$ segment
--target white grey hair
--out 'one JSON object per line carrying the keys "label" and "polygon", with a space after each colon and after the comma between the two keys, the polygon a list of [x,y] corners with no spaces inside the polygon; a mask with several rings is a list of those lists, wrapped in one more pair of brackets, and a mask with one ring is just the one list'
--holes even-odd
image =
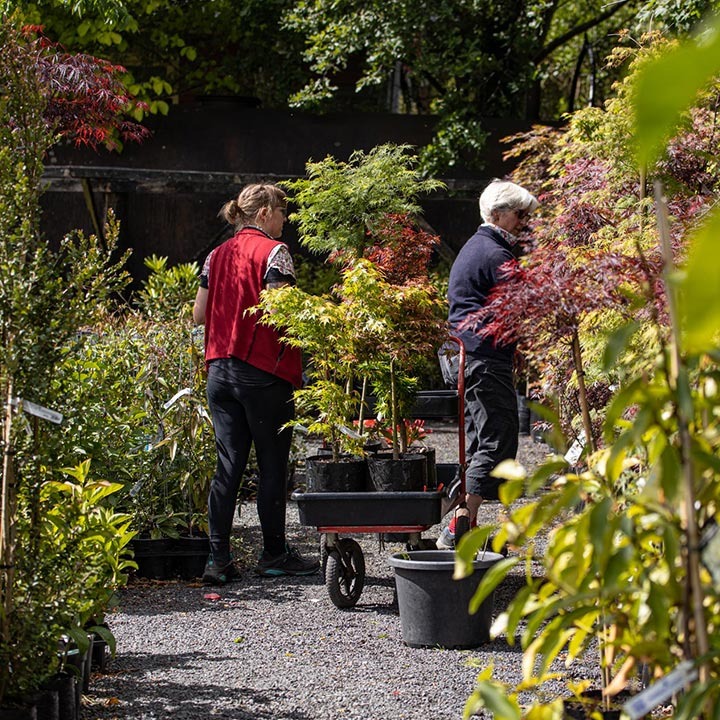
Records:
{"label": "white grey hair", "polygon": [[506,211],[519,210],[529,213],[536,209],[539,204],[537,199],[532,194],[522,187],[512,182],[495,179],[483,191],[479,199],[480,212],[484,222],[492,222],[496,217],[498,212]]}

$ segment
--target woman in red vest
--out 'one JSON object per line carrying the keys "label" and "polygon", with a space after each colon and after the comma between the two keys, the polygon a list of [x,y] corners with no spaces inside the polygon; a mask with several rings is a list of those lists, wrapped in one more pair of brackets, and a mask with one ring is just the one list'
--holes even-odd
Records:
{"label": "woman in red vest", "polygon": [[235,235],[210,253],[204,264],[193,312],[194,322],[205,325],[205,358],[208,370],[207,395],[215,432],[218,460],[209,495],[209,523],[211,551],[202,580],[208,584],[223,584],[240,576],[230,552],[230,535],[241,480],[253,443],[260,473],[257,495],[257,509],[263,536],[264,548],[258,564],[258,572],[263,576],[306,575],[318,571],[319,562],[304,558],[286,542],[285,527],[288,464],[292,431],[284,426],[294,416],[293,389],[301,385],[301,359],[299,351],[282,343],[277,330],[259,323],[259,311],[248,313],[248,309],[258,305],[261,290],[295,283],[294,265],[287,246],[279,241],[286,218],[287,197],[279,187],[267,184],[253,184],[245,187],[236,198],[225,205],[219,214],[236,228]]}

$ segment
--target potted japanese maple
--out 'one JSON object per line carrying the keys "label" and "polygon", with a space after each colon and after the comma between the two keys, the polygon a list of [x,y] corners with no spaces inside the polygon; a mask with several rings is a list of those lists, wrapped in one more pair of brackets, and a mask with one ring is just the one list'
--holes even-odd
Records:
{"label": "potted japanese maple", "polygon": [[[411,282],[401,285],[388,282],[382,268],[366,259],[355,261],[352,270],[347,272],[344,293],[350,305],[365,322],[355,324],[360,364],[375,396],[374,409],[376,416],[385,428],[389,444],[388,451],[376,453],[368,457],[368,468],[373,486],[379,491],[422,490],[428,486],[427,454],[409,452],[408,431],[411,426],[409,419],[417,388],[417,377],[413,373],[424,358],[431,355],[440,344],[443,333],[440,302],[429,283]],[[363,336],[358,332],[358,328],[367,328],[371,331]]]}
{"label": "potted japanese maple", "polygon": [[[307,165],[307,177],[286,184],[298,210],[290,218],[297,223],[302,245],[341,269],[342,280],[334,289],[334,314],[344,318],[332,340],[351,362],[342,376],[316,378],[316,383],[331,380],[343,387],[350,402],[343,409],[345,423],[353,424],[348,415],[353,409],[360,418],[356,425],[362,435],[369,407],[366,401],[370,390],[374,396],[374,412],[392,432],[390,463],[399,463],[407,448],[404,420],[409,417],[417,388],[416,370],[423,359],[434,354],[443,337],[443,308],[427,272],[432,251],[439,239],[417,227],[421,210],[416,198],[441,186],[438,181],[422,178],[414,168],[414,159],[408,146],[383,145],[367,153],[355,152],[346,163],[330,158]],[[317,367],[318,357],[330,351],[327,346],[313,348],[297,339],[292,319],[286,315],[288,341],[304,348],[311,369]],[[428,483],[425,469],[414,483],[419,490]],[[273,308],[268,322],[282,324]],[[316,393],[331,394],[331,388],[319,385]],[[298,392],[299,407],[303,405],[303,391]],[[328,324],[328,317],[321,314],[318,321]],[[345,443],[353,434],[344,429]],[[353,388],[362,387],[359,398]],[[410,462],[424,459],[415,455]]]}

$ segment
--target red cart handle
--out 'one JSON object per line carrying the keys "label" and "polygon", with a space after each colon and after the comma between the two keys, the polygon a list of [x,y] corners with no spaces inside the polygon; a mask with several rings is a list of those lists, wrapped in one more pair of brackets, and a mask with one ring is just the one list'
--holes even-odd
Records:
{"label": "red cart handle", "polygon": [[457,384],[458,404],[458,451],[459,455],[458,462],[460,477],[460,494],[465,496],[465,473],[466,469],[465,448],[464,395],[465,389],[465,372],[466,352],[464,344],[460,338],[450,335],[448,340],[457,344],[459,349],[458,378]]}

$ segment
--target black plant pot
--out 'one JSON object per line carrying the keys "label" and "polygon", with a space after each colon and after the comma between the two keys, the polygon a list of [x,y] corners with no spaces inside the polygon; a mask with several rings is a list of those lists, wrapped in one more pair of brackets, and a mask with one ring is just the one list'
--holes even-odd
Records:
{"label": "black plant pot", "polygon": [[203,535],[182,536],[175,540],[171,551],[172,561],[172,571],[174,576],[186,580],[202,577],[207,559],[210,552],[210,545],[208,537]]}
{"label": "black plant pot", "polygon": [[388,561],[394,570],[403,641],[411,647],[473,648],[488,641],[493,612],[493,593],[488,597],[474,615],[470,615],[468,609],[471,600],[482,578],[490,567],[502,559],[501,555],[488,552],[481,553],[473,563],[474,571],[471,575],[461,580],[454,580],[455,553],[449,550],[429,550],[425,551],[409,551],[392,555]]}
{"label": "black plant pot", "polygon": [[363,449],[366,454],[372,454],[376,453],[382,449],[383,443],[379,440],[374,440],[364,443]]}
{"label": "black plant pot", "polygon": [[209,540],[205,535],[181,536],[175,539],[167,538],[152,539],[144,538],[135,538],[131,542],[134,553],[134,559],[138,566],[136,573],[139,577],[154,579],[168,579],[179,578],[189,580],[202,576],[207,558],[210,551]]}
{"label": "black plant pot", "polygon": [[67,672],[74,677],[75,715],[79,714],[79,709],[81,705],[81,700],[83,692],[87,692],[89,688],[89,668],[90,646],[85,652],[81,652],[76,646],[67,651],[65,658],[65,665]]}
{"label": "black plant pot", "polygon": [[91,628],[98,627],[104,628],[108,632],[110,632],[108,624],[104,622],[99,623],[92,623],[87,626],[88,631],[91,638],[91,646],[90,657],[91,669],[103,673],[106,671],[107,662],[109,651],[109,647],[107,641],[99,634]]}
{"label": "black plant pot", "polygon": [[98,636],[94,636],[91,654],[91,668],[101,673],[105,673],[107,668],[108,646],[107,642]]}
{"label": "black plant pot", "polygon": [[566,700],[564,704],[564,717],[574,720],[584,720],[594,717],[600,716],[605,720],[619,720],[621,713],[620,705],[627,697],[623,696],[624,699],[619,702],[617,698],[614,698],[609,707],[606,707],[601,690],[587,690],[580,694],[579,700]]}
{"label": "black plant pot", "polygon": [[76,700],[77,696],[76,690],[77,682],[76,676],[72,673],[68,672],[62,672],[57,674],[46,683],[47,688],[57,693],[58,705],[58,720],[76,720],[79,710]]}
{"label": "black plant pot", "polygon": [[136,572],[137,576],[152,579],[170,579],[173,575],[172,561],[169,554],[172,546],[172,540],[168,538],[134,538],[130,543],[134,553],[134,559],[138,566]]}
{"label": "black plant pot", "polygon": [[351,456],[344,456],[333,462],[332,456],[318,455],[306,458],[306,485],[308,493],[329,492],[361,492],[367,490],[368,478],[367,462],[363,459]]}
{"label": "black plant pot", "polygon": [[415,402],[410,414],[412,417],[429,419],[434,418],[440,418],[453,419],[457,418],[458,410],[458,398],[456,390],[432,390],[428,391],[419,391],[416,396]]}
{"label": "black plant pot", "polygon": [[82,694],[89,694],[90,683],[92,668],[92,656],[93,652],[94,638],[92,634],[88,634],[88,646],[83,656],[82,683]]}
{"label": "black plant pot", "polygon": [[408,448],[408,453],[413,454],[422,454],[426,458],[427,486],[428,491],[436,489],[438,483],[436,465],[436,450],[434,447],[418,446],[412,446]]}
{"label": "black plant pot", "polygon": [[59,693],[56,688],[47,686],[36,693],[34,699],[34,703],[36,707],[36,714],[37,720],[59,720]]}
{"label": "black plant pot", "polygon": [[395,460],[392,453],[377,453],[376,455],[368,456],[367,461],[370,478],[372,485],[377,492],[424,491],[428,486],[427,472],[427,459],[425,455],[420,453],[405,453]]}

